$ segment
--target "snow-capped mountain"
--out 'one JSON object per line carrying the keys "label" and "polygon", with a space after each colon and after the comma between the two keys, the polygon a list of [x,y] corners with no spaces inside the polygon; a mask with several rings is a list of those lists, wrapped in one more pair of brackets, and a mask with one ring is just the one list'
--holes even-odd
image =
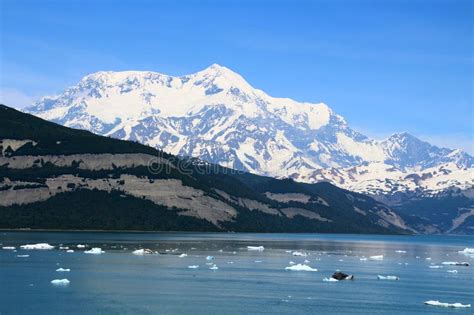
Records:
{"label": "snow-capped mountain", "polygon": [[436,147],[405,133],[396,134],[382,141],[373,140],[351,129],[345,119],[335,113],[324,103],[303,103],[285,98],[274,98],[248,84],[241,76],[227,68],[215,64],[204,70],[193,74],[177,77],[147,71],[99,72],[86,76],[76,85],[67,89],[60,95],[43,98],[27,111],[40,117],[71,127],[85,129],[98,134],[128,140],[134,140],[179,155],[197,157],[206,161],[232,168],[275,177],[290,177],[303,182],[329,181],[341,187],[360,192],[375,194],[392,194],[396,192],[422,192],[428,194],[436,194],[455,187],[464,190],[474,187],[474,158],[463,151]]}

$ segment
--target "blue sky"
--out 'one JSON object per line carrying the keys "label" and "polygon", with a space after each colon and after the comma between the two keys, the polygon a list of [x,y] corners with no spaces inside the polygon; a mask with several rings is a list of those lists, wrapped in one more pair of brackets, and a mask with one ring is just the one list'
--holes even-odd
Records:
{"label": "blue sky", "polygon": [[395,132],[407,131],[425,140],[449,147],[461,147],[474,154],[473,139],[473,2],[445,0],[329,1],[115,1],[43,1],[1,0],[0,92],[2,102],[21,107],[44,95],[57,93],[89,73],[101,70],[148,70],[177,75],[195,72],[217,62],[241,74],[254,86],[273,96],[290,97],[300,101],[324,102],[347,119],[354,128],[371,136],[381,138]]}

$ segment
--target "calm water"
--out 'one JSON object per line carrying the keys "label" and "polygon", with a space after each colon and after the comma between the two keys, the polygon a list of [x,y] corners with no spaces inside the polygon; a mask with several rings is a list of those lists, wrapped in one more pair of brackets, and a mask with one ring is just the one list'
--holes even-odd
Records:
{"label": "calm water", "polygon": [[[63,250],[0,250],[0,314],[89,314],[93,313],[112,314],[132,313],[137,314],[313,314],[472,314],[474,309],[448,309],[426,306],[422,302],[433,299],[451,303],[474,304],[474,259],[457,253],[466,247],[474,247],[474,237],[460,236],[397,236],[286,234],[221,234],[199,233],[122,233],[0,232],[0,246],[19,246],[23,244],[45,242],[57,246],[61,244],[75,249],[75,253],[67,253]],[[328,277],[337,269],[355,275],[355,280],[332,283],[322,281],[323,277]],[[309,265],[319,272],[289,271],[283,269],[291,262],[302,263],[309,259]],[[445,261],[468,261],[472,266],[432,269],[428,267]],[[74,246],[78,244],[100,247],[107,252],[101,255],[88,255]],[[161,255],[139,256],[131,254],[133,250],[144,247],[160,251]],[[50,280],[68,278],[71,282],[67,287],[52,286]],[[384,261],[360,261],[361,256],[384,255]],[[400,276],[400,281],[377,280],[377,274]],[[219,270],[209,270],[207,255],[215,256],[213,261]],[[294,257],[289,251],[307,251],[308,257]],[[247,251],[249,245],[266,247],[263,252]],[[68,274],[54,271],[60,267],[72,269]],[[188,269],[188,265],[199,265],[199,269]],[[446,272],[453,269],[459,270],[457,274]],[[187,257],[179,258],[180,253],[188,253]],[[407,253],[396,253],[402,249]],[[25,254],[30,257],[16,257]]]}

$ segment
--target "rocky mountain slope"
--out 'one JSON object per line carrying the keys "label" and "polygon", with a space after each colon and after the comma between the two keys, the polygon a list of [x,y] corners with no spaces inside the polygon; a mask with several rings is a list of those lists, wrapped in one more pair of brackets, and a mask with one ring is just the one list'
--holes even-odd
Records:
{"label": "rocky mountain slope", "polygon": [[406,133],[396,134],[382,141],[373,140],[351,129],[343,117],[336,114],[325,104],[300,103],[290,99],[274,98],[250,86],[241,76],[222,66],[213,65],[201,72],[181,77],[175,77],[153,72],[128,71],[124,72],[100,72],[89,75],[60,95],[43,99],[29,109],[30,113],[66,126],[88,130],[94,133],[121,139],[137,141],[176,155],[197,157],[209,162],[231,168],[274,177],[288,177],[304,182],[328,181],[341,187],[362,193],[381,194],[421,190],[427,194],[436,194],[452,187],[467,189],[474,186],[473,166],[474,158],[462,151],[435,147]]}
{"label": "rocky mountain slope", "polygon": [[182,159],[135,142],[125,141],[95,135],[87,131],[70,129],[0,105],[0,228],[98,229],[217,231],[385,233],[408,233],[412,232],[403,219],[386,206],[369,197],[338,188],[328,183],[310,184],[299,183],[289,179],[281,180],[239,172],[193,159]]}
{"label": "rocky mountain slope", "polygon": [[[197,73],[178,77],[152,72],[129,71],[121,72],[99,72],[86,76],[76,85],[67,89],[60,95],[44,98],[27,110],[32,114],[66,126],[88,130],[95,133],[120,139],[136,141],[176,155],[196,157],[211,163],[256,174],[281,178],[291,178],[301,182],[312,183],[326,181],[345,189],[370,195],[400,210],[402,214],[415,215],[419,231],[450,232],[454,220],[474,208],[472,196],[474,189],[474,158],[461,150],[439,148],[406,133],[395,134],[381,141],[371,139],[351,129],[345,119],[335,113],[325,104],[300,103],[290,99],[272,97],[251,86],[238,74],[222,66],[213,65]],[[421,207],[418,203],[427,200],[442,200],[456,193],[455,201],[461,198],[462,202],[450,202],[448,219],[450,225],[447,229],[439,220],[431,221],[411,210]]]}

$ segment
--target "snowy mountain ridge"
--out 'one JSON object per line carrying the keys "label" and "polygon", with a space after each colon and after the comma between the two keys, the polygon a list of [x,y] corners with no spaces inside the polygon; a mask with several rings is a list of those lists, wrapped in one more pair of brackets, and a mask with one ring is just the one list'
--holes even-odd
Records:
{"label": "snowy mountain ridge", "polygon": [[197,157],[205,161],[258,174],[279,177],[290,177],[303,182],[329,181],[343,188],[371,194],[391,194],[396,192],[417,191],[434,194],[453,188],[468,190],[474,187],[474,158],[463,151],[436,147],[407,133],[395,134],[382,141],[373,140],[350,128],[345,119],[335,113],[324,103],[303,103],[285,98],[274,98],[248,84],[240,75],[224,67],[215,64],[200,72],[178,77],[147,71],[99,72],[86,76],[76,85],[67,89],[60,95],[44,98],[31,107],[27,111],[40,117],[69,127],[85,129],[98,134],[128,140],[135,140],[177,155]]}

